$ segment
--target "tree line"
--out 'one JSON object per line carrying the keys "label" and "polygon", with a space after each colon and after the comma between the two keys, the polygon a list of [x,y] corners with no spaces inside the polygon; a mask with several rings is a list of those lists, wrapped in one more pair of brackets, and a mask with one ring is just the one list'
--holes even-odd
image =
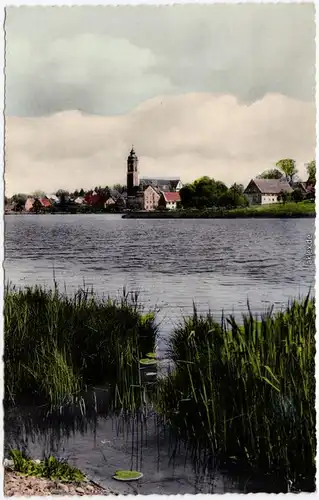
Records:
{"label": "tree line", "polygon": [[[223,182],[204,176],[184,186],[180,191],[181,203],[182,207],[186,209],[191,208],[201,209],[217,207],[218,208],[230,208],[247,207],[248,201],[244,194],[244,185],[235,183],[228,188]],[[292,193],[281,192],[278,200],[284,203],[287,201],[293,201],[298,202],[303,200],[306,196],[304,190],[302,190],[296,181],[298,172],[295,160],[291,159],[282,159],[276,163],[276,168],[264,171],[257,177],[261,179],[279,179],[286,180],[293,189]],[[316,180],[316,161],[314,160],[307,164],[307,170],[308,178],[306,182],[307,185],[315,186]]]}

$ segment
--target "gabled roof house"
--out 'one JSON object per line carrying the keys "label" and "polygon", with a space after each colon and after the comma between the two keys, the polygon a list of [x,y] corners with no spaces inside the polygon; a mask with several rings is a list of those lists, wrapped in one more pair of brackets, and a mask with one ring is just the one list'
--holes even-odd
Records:
{"label": "gabled roof house", "polygon": [[289,184],[286,180],[278,179],[260,179],[256,178],[251,180],[248,185],[244,191],[244,193],[248,200],[251,205],[258,204],[267,204],[276,203],[280,200],[277,199],[281,192],[291,193],[293,190]]}

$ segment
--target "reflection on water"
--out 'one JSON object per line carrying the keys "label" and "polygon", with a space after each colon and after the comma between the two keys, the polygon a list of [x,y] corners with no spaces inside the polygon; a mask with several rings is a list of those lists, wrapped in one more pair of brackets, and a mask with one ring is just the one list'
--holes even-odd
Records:
{"label": "reflection on water", "polygon": [[[223,492],[225,487],[233,489],[232,482],[224,479],[221,475],[207,474],[195,469],[186,449],[174,439],[172,435],[152,411],[147,415],[138,414],[129,418],[124,415],[104,414],[100,405],[101,397],[99,401],[97,412],[88,406],[84,417],[79,409],[73,411],[62,409],[62,413],[50,416],[38,409],[24,407],[6,412],[5,429],[6,453],[10,446],[22,448],[36,458],[41,458],[46,454],[53,453],[60,458],[65,458],[83,471],[93,480],[106,487],[110,486],[122,493],[141,493],[145,494],[158,493],[166,494],[208,492],[216,491]],[[117,469],[132,469],[143,471],[144,477],[137,483],[114,483],[112,476]]]}
{"label": "reflection on water", "polygon": [[[166,494],[243,492],[286,492],[286,480],[276,481],[270,478],[253,480],[248,473],[242,473],[239,478],[227,471],[220,472],[204,455],[194,457],[175,437],[154,412],[140,413],[129,417],[123,414],[109,414],[107,399],[104,391],[85,394],[85,414],[79,405],[72,408],[63,408],[55,414],[47,414],[45,409],[25,406],[5,410],[5,456],[11,447],[22,449],[35,458],[41,458],[50,454],[67,460],[86,474],[94,481],[105,487],[110,487],[124,494]],[[133,483],[115,483],[112,476],[117,469],[130,469],[143,471],[144,476],[140,481]]]}

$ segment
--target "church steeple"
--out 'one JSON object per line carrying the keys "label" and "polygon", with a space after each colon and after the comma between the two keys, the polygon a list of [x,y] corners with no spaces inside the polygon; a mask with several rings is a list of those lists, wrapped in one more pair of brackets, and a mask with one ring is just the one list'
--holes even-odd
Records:
{"label": "church steeple", "polygon": [[138,169],[138,158],[135,152],[133,144],[129,155],[127,159],[127,195],[130,196],[134,196],[136,187],[139,186]]}

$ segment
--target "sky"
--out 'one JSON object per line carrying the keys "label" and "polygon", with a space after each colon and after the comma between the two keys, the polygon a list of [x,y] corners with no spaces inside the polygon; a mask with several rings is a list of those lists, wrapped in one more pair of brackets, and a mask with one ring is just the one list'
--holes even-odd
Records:
{"label": "sky", "polygon": [[288,157],[296,160],[301,178],[306,176],[304,163],[314,159],[316,138],[315,87],[315,21],[314,6],[310,4],[216,4],[204,5],[97,7],[8,7],[6,11],[5,172],[6,194],[31,193],[39,189],[52,194],[60,188],[71,190],[124,183],[126,178],[126,158],[133,143],[138,156],[141,176],[180,177],[183,182],[189,182],[205,174],[229,185],[236,181],[244,184],[264,170],[272,168],[279,159]]}

